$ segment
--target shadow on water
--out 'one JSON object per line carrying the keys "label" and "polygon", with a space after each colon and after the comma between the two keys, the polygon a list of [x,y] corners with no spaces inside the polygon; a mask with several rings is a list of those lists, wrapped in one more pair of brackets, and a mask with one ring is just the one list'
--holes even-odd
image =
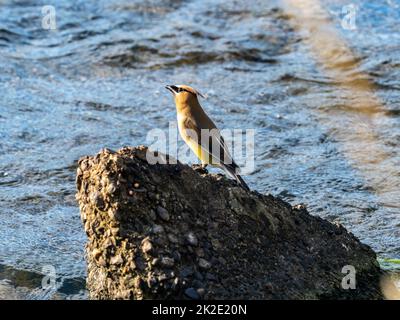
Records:
{"label": "shadow on water", "polygon": [[[86,299],[87,295],[86,291],[85,278],[46,279],[46,274],[42,274],[28,271],[15,269],[8,266],[0,265],[0,300],[5,299],[14,299],[12,300],[29,299],[39,300],[48,299]],[[54,287],[52,287],[52,281],[54,281]]]}

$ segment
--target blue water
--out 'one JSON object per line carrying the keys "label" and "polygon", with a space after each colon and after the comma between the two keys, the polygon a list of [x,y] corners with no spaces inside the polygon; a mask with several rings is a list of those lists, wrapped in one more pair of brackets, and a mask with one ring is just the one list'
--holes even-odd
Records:
{"label": "blue water", "polygon": [[[294,204],[305,202],[312,214],[340,222],[364,242],[372,246],[381,258],[400,258],[400,191],[400,172],[379,179],[384,167],[399,168],[400,162],[400,53],[400,1],[353,1],[358,7],[356,31],[343,30],[340,25],[342,1],[322,1],[340,35],[360,60],[359,69],[370,77],[384,109],[373,116],[374,141],[366,143],[362,136],[337,135],[356,111],[347,108],[341,90],[318,65],[303,36],[293,26],[292,17],[286,14],[280,1],[173,0],[165,1],[93,1],[2,1],[0,8],[0,266],[0,297],[39,299],[85,298],[84,287],[85,270],[84,245],[86,240],[75,199],[75,173],[77,161],[81,156],[97,153],[103,147],[117,149],[125,145],[145,144],[148,131],[153,128],[167,129],[169,121],[175,121],[175,109],[169,93],[163,87],[167,84],[191,84],[209,97],[201,102],[220,128],[256,129],[255,171],[245,178],[254,190],[279,196]],[[364,145],[386,151],[387,157],[378,162],[362,167],[343,146]],[[45,293],[41,288],[43,266],[55,266],[58,288]],[[43,30],[41,7],[52,4],[56,10],[57,30]]]}

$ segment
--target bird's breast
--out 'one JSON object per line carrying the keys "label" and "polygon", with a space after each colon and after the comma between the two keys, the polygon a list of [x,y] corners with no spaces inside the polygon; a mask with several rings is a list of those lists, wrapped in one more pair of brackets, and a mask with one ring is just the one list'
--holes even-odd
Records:
{"label": "bird's breast", "polygon": [[185,122],[187,118],[185,115],[179,114],[177,116],[178,129],[180,134],[185,141],[187,139],[187,135],[186,131]]}

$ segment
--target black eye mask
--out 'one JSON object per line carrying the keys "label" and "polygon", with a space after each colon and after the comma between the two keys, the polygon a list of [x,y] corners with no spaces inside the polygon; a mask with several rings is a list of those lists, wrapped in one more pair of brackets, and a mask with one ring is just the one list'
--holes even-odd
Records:
{"label": "black eye mask", "polygon": [[191,92],[184,88],[178,87],[177,90],[177,92],[187,92],[193,94],[193,92]]}
{"label": "black eye mask", "polygon": [[185,92],[183,91],[191,93],[193,93],[183,88],[175,86],[171,86],[171,90],[172,88],[175,92],[179,93],[180,92]]}

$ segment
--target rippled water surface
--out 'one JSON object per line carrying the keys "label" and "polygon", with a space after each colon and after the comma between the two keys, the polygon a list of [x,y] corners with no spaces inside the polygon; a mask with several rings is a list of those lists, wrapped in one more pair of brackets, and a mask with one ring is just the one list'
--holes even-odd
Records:
{"label": "rippled water surface", "polygon": [[[163,85],[186,83],[202,91],[208,98],[201,102],[221,128],[256,128],[255,171],[245,179],[259,192],[276,194],[292,203],[307,203],[310,212],[333,221],[338,220],[363,241],[373,247],[381,258],[400,259],[400,174],[398,169],[400,164],[400,1],[352,1],[357,7],[356,31],[343,29],[341,23],[343,1],[319,1],[329,20],[312,20],[325,28],[328,23],[338,37],[331,40],[348,48],[353,58],[332,65],[344,52],[324,54],[314,28],[290,10],[290,1],[171,0],[131,1],[76,0],[72,1],[26,1],[0,1],[0,4],[0,293],[0,298],[85,298],[84,287],[85,268],[84,251],[85,238],[74,196],[75,165],[81,156],[94,153],[105,147],[117,149],[125,145],[147,144],[146,133],[153,128],[168,129],[168,122],[176,120],[173,101]],[[58,291],[45,292],[40,289],[44,270],[50,266],[56,269]],[[42,5],[55,6],[57,30],[43,30],[42,25]],[[342,80],[343,74],[352,79]]]}

